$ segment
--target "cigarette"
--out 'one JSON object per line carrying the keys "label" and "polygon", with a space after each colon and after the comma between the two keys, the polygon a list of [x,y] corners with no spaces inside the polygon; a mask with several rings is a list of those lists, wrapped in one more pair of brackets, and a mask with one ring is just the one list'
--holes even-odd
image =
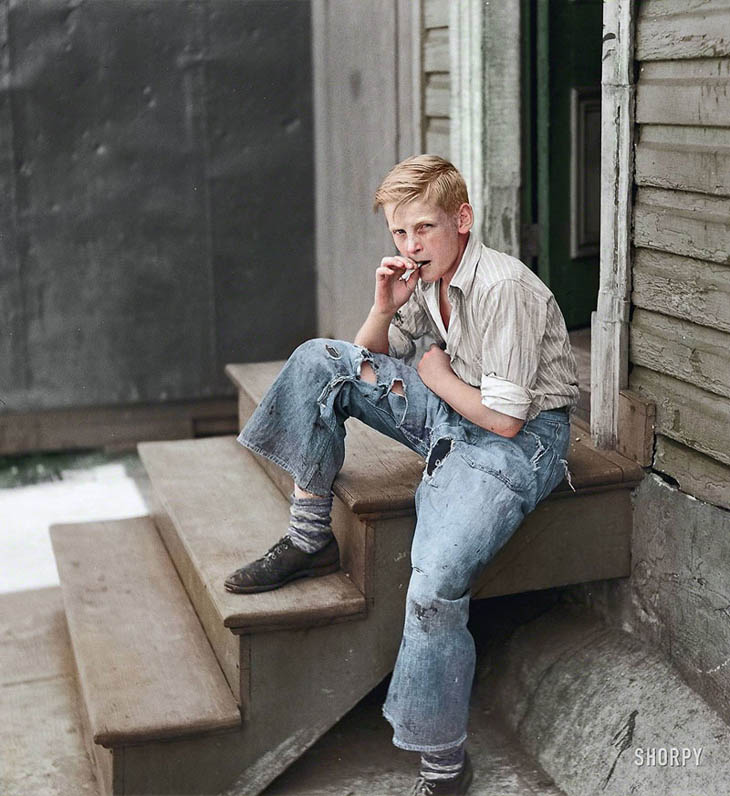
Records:
{"label": "cigarette", "polygon": [[406,270],[403,275],[399,278],[401,282],[402,281],[408,281],[408,280],[413,273],[413,272],[417,270],[421,267],[417,265],[416,266],[415,268]]}

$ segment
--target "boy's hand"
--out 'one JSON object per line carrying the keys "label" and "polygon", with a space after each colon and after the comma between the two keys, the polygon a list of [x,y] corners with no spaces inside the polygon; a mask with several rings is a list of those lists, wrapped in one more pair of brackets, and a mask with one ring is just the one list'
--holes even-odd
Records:
{"label": "boy's hand", "polygon": [[443,381],[444,376],[454,376],[449,355],[436,344],[432,344],[419,361],[417,368],[420,377],[424,384],[438,394],[441,394],[434,387]]}
{"label": "boy's hand", "polygon": [[[376,271],[376,279],[374,309],[379,313],[393,315],[401,306],[407,302],[415,289],[419,276],[419,269],[415,262],[405,257],[399,256],[390,256],[382,259],[380,264]],[[406,281],[402,278],[407,271],[412,271]]]}

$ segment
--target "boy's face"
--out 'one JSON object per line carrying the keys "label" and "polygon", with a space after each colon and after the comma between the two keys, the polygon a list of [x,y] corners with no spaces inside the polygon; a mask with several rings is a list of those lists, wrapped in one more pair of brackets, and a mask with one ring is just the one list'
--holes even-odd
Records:
{"label": "boy's face", "polygon": [[396,246],[401,255],[412,260],[420,267],[419,278],[430,283],[445,277],[449,281],[457,269],[468,241],[468,234],[473,222],[473,214],[470,205],[464,203],[455,214],[447,214],[439,205],[417,199],[397,207],[395,202],[387,203],[383,207],[388,226]]}

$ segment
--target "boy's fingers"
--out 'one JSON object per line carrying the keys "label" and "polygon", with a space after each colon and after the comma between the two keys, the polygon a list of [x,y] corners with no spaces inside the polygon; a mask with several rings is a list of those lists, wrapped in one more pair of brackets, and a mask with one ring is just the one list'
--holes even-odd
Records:
{"label": "boy's fingers", "polygon": [[392,256],[381,259],[381,266],[392,266],[404,270],[408,270],[416,267],[416,263],[404,257]]}

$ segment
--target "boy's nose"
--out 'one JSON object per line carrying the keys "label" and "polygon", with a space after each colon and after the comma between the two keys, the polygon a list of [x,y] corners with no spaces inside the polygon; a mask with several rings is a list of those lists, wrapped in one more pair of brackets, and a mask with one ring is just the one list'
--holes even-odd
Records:
{"label": "boy's nose", "polygon": [[409,238],[407,242],[407,251],[410,256],[419,252],[422,248],[419,241],[414,238]]}

